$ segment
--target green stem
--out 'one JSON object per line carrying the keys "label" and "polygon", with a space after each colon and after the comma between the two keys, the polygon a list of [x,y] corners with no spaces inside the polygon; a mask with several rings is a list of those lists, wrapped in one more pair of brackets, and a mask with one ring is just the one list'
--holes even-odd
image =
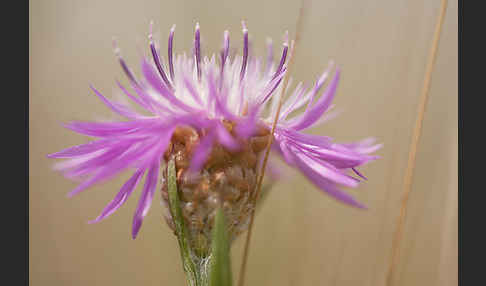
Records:
{"label": "green stem", "polygon": [[226,221],[224,214],[221,208],[217,209],[212,236],[212,258],[210,270],[210,279],[209,286],[232,286],[232,279],[230,255],[230,246]]}
{"label": "green stem", "polygon": [[184,270],[191,286],[208,286],[208,264],[210,257],[202,261],[193,254],[189,245],[189,238],[187,230],[185,226],[177,190],[176,174],[174,158],[168,162],[167,175],[167,181],[169,201],[169,207],[175,227],[175,229],[179,245]]}

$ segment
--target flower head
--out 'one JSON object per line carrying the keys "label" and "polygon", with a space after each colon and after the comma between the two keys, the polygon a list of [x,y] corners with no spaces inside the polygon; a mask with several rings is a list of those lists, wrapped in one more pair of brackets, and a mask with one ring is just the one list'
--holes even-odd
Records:
{"label": "flower head", "polygon": [[[218,56],[206,57],[201,54],[199,24],[196,24],[193,55],[173,55],[173,41],[175,26],[169,32],[167,62],[163,62],[150,32],[149,38],[150,58],[143,57],[140,61],[142,77],[138,78],[128,67],[115,44],[115,52],[128,79],[131,90],[117,82],[121,92],[142,109],[142,114],[131,106],[109,100],[93,87],[93,91],[112,111],[126,119],[122,121],[104,122],[70,122],[64,126],[78,133],[97,138],[89,143],[75,146],[47,156],[51,158],[64,158],[69,160],[57,164],[57,168],[70,178],[81,179],[81,183],[69,194],[74,195],[96,184],[107,180],[127,169],[134,173],[123,185],[116,196],[93,222],[99,222],[113,213],[122,206],[146,174],[145,180],[133,218],[132,235],[135,238],[150,207],[158,182],[161,182],[162,196],[166,202],[165,168],[167,161],[173,158],[176,163],[178,188],[181,195],[185,217],[194,230],[194,237],[201,233],[207,238],[203,225],[210,221],[216,205],[222,205],[236,235],[245,229],[251,204],[249,197],[255,191],[258,166],[262,153],[269,141],[270,131],[278,105],[282,79],[286,72],[289,49],[288,37],[286,33],[280,59],[274,63],[271,42],[266,63],[250,53],[247,28],[243,23],[243,55],[230,56],[229,31],[224,32],[222,49]],[[359,208],[364,207],[340,187],[357,187],[363,176],[355,168],[377,158],[369,154],[380,148],[372,139],[346,144],[335,143],[328,137],[307,134],[303,131],[324,121],[335,94],[340,76],[340,69],[336,68],[334,75],[330,77],[333,64],[331,63],[314,85],[309,88],[300,83],[282,104],[271,150],[289,165],[299,170],[320,189],[340,201]],[[351,176],[352,171],[359,177]]]}

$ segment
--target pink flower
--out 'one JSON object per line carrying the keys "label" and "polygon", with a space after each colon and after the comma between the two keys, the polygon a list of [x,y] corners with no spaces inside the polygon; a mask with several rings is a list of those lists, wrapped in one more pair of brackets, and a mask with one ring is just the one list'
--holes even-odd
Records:
{"label": "pink flower", "polygon": [[[145,112],[140,114],[133,107],[109,100],[93,87],[94,93],[113,111],[127,120],[112,122],[70,122],[64,126],[78,133],[97,138],[89,143],[76,146],[48,155],[48,157],[69,159],[56,165],[67,177],[81,179],[81,183],[69,193],[72,196],[96,184],[107,180],[127,169],[133,170],[133,175],[124,184],[116,196],[93,222],[98,222],[110,215],[123,205],[142,179],[143,175],[147,174],[133,219],[132,234],[135,238],[149,209],[161,175],[160,169],[166,162],[174,132],[179,128],[188,127],[200,134],[190,155],[189,171],[198,172],[203,169],[216,143],[230,154],[236,154],[244,148],[243,144],[265,130],[268,136],[275,115],[283,77],[286,71],[286,62],[288,50],[288,36],[284,42],[282,55],[279,62],[273,62],[271,42],[269,46],[269,54],[264,66],[262,60],[250,54],[247,28],[243,27],[244,43],[242,56],[229,56],[229,33],[225,30],[222,50],[218,58],[214,55],[210,58],[201,56],[199,25],[196,25],[195,40],[193,54],[190,58],[185,54],[174,56],[172,52],[175,25],[169,34],[167,66],[163,64],[150,32],[151,59],[141,58],[142,77],[138,79],[128,67],[115,46],[119,61],[128,78],[132,92],[117,81],[122,92]],[[340,76],[340,69],[336,68],[334,75],[319,97],[318,94],[331,75],[332,62],[312,88],[306,88],[301,82],[283,103],[272,147],[276,154],[284,159],[286,163],[298,169],[319,188],[340,201],[361,208],[365,207],[339,188],[343,187],[357,187],[361,179],[351,176],[350,171],[364,178],[355,168],[379,157],[370,155],[381,147],[371,139],[349,144],[334,143],[330,137],[305,134],[304,130],[323,121],[334,97]],[[304,113],[296,115],[292,112],[305,107]]]}

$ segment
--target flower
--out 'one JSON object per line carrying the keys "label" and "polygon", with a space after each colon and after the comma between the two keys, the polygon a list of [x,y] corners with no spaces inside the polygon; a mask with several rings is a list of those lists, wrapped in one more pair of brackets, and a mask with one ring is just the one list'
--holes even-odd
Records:
{"label": "flower", "polygon": [[[274,63],[270,41],[266,63],[250,54],[248,32],[243,22],[243,56],[230,56],[229,33],[225,30],[222,49],[217,60],[215,54],[210,58],[201,56],[200,29],[196,24],[193,56],[173,55],[174,25],[169,33],[167,65],[163,63],[150,33],[150,45],[151,59],[142,57],[141,64],[142,78],[138,78],[128,67],[114,42],[115,52],[135,94],[117,81],[123,94],[144,110],[142,114],[132,106],[112,101],[91,86],[95,94],[113,111],[127,120],[110,122],[87,122],[75,121],[65,124],[66,128],[81,134],[97,138],[89,143],[76,146],[48,155],[48,157],[70,159],[54,166],[67,177],[81,180],[80,184],[68,194],[72,196],[96,184],[107,180],[127,169],[133,170],[133,174],[123,185],[115,197],[92,222],[98,222],[109,216],[122,206],[147,173],[133,220],[131,237],[135,238],[150,207],[158,182],[162,181],[162,196],[167,200],[164,165],[173,157],[176,163],[178,183],[187,220],[194,225],[206,223],[214,205],[223,203],[239,232],[245,229],[251,204],[249,198],[256,186],[257,164],[268,142],[282,87],[282,79],[286,72],[286,63],[289,46],[286,33],[280,60]],[[373,139],[347,144],[334,143],[329,137],[306,134],[302,132],[327,120],[324,113],[330,109],[340,77],[340,69],[336,68],[334,75],[320,96],[318,94],[330,76],[333,66],[332,62],[311,89],[299,83],[291,95],[283,103],[274,135],[272,151],[289,165],[299,170],[320,189],[340,201],[359,208],[365,207],[339,187],[357,187],[361,179],[351,176],[351,171],[361,178],[367,179],[355,168],[378,158],[370,154],[380,148]]]}

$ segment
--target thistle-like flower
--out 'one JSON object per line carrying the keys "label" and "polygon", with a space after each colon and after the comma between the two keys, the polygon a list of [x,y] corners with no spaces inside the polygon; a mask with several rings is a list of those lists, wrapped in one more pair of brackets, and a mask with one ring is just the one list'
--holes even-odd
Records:
{"label": "thistle-like flower", "polygon": [[[115,52],[128,80],[131,90],[117,82],[123,94],[144,110],[142,114],[131,106],[109,100],[93,87],[94,93],[113,111],[127,120],[111,122],[70,122],[64,126],[78,133],[97,138],[89,143],[72,147],[47,156],[70,159],[56,165],[69,178],[80,179],[81,183],[69,193],[72,196],[98,183],[105,181],[127,169],[133,170],[133,175],[125,182],[116,196],[93,222],[98,222],[109,216],[122,206],[146,174],[146,178],[133,219],[132,238],[136,237],[150,206],[159,181],[163,201],[168,203],[166,177],[168,160],[175,160],[180,205],[194,248],[206,249],[210,239],[209,233],[216,208],[221,206],[229,224],[232,239],[246,229],[253,204],[251,199],[255,192],[262,154],[269,142],[271,128],[280,101],[282,77],[286,74],[289,43],[286,33],[280,60],[274,63],[271,41],[268,48],[268,58],[264,61],[250,53],[248,31],[243,23],[243,51],[241,56],[230,55],[229,32],[224,32],[222,51],[218,56],[202,57],[200,44],[200,27],[196,24],[193,56],[173,55],[174,26],[169,33],[167,62],[163,61],[149,31],[150,58],[141,58],[141,72],[143,76],[139,78],[128,68],[115,43]],[[283,103],[274,134],[272,146],[273,155],[281,157],[289,165],[299,170],[320,189],[340,201],[359,208],[365,207],[339,188],[344,187],[357,187],[362,177],[356,168],[378,157],[369,154],[380,148],[372,139],[346,144],[334,143],[330,137],[305,134],[304,130],[323,122],[328,118],[323,114],[330,109],[340,77],[340,68],[336,69],[326,86],[333,67],[332,62],[310,89],[300,82]],[[169,226],[174,226],[169,212],[166,217]]]}

